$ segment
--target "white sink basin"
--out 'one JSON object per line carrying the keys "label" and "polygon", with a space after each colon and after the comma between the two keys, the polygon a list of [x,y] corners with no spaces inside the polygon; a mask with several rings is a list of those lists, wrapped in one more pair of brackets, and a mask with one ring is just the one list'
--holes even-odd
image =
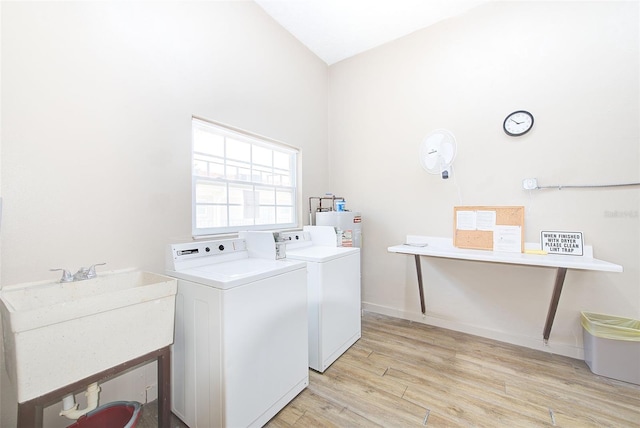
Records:
{"label": "white sink basin", "polygon": [[177,281],[166,276],[147,272],[127,270],[101,273],[94,279],[65,283],[46,281],[4,287],[0,292],[6,362],[10,378],[17,389],[18,402],[22,403],[122,363],[173,343],[175,300]]}

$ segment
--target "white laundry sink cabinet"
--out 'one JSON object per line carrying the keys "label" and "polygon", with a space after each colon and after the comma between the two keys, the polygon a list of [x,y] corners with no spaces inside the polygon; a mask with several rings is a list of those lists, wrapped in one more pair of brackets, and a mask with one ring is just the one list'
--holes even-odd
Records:
{"label": "white laundry sink cabinet", "polygon": [[46,281],[6,286],[0,292],[0,308],[3,324],[3,334],[7,371],[16,390],[19,403],[30,400],[173,343],[175,304],[177,281],[164,275],[134,270],[105,272],[93,279],[66,283]]}

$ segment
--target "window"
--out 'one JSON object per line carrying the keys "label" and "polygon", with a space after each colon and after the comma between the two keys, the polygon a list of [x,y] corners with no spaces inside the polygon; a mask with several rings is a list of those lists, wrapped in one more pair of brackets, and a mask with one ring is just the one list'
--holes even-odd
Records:
{"label": "window", "polygon": [[237,232],[243,230],[261,230],[297,227],[297,183],[296,179],[298,150],[284,144],[193,117],[192,124],[192,231],[194,236]]}

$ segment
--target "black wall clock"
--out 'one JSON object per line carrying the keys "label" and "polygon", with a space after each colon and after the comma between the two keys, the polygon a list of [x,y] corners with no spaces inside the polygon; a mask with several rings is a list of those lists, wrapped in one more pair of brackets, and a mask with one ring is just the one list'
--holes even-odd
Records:
{"label": "black wall clock", "polygon": [[533,115],[529,112],[524,110],[519,110],[509,114],[505,119],[503,123],[503,128],[505,133],[510,136],[520,136],[525,134],[530,131],[534,123],[534,119]]}

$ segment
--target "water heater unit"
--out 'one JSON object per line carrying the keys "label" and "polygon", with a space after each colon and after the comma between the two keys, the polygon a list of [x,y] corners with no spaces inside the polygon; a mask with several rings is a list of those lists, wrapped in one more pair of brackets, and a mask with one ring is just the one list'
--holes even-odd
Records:
{"label": "water heater unit", "polygon": [[346,247],[356,247],[361,248],[362,240],[362,220],[360,212],[344,211],[327,211],[325,212],[316,212],[316,225],[321,226],[331,226],[335,227],[338,234],[338,245]]}

